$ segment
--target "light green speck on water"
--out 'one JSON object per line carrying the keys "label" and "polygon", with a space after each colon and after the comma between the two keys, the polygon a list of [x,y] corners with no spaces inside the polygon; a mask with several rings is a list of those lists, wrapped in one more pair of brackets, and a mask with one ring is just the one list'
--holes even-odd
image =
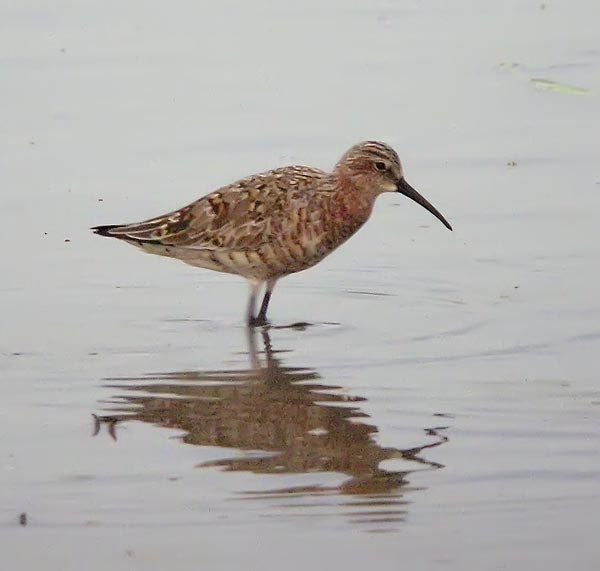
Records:
{"label": "light green speck on water", "polygon": [[539,78],[532,78],[530,80],[537,89],[571,95],[586,95],[591,92],[587,89],[571,85],[561,83],[550,80]]}

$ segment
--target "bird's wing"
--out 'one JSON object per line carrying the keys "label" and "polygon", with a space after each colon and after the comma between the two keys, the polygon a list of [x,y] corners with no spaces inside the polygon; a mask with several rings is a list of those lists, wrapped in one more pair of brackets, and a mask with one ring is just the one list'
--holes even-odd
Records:
{"label": "bird's wing", "polygon": [[307,205],[314,190],[327,175],[323,171],[307,167],[290,166],[251,176],[219,189],[180,209],[139,223],[110,226],[101,226],[94,229],[97,233],[142,244],[149,243],[196,249],[210,249],[223,248],[241,250],[254,248],[271,240],[293,216],[294,208],[301,208]]}

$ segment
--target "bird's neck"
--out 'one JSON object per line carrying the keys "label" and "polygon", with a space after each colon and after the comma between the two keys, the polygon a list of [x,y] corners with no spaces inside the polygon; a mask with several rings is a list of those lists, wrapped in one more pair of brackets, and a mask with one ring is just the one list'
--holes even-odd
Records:
{"label": "bird's neck", "polygon": [[350,178],[341,178],[341,183],[330,198],[330,212],[333,223],[338,229],[340,239],[344,240],[348,238],[353,234],[367,221],[371,214],[376,196],[357,187]]}

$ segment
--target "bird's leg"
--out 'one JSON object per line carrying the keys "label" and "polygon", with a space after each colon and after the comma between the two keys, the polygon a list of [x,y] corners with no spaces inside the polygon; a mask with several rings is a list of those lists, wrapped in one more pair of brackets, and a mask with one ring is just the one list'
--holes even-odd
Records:
{"label": "bird's leg", "polygon": [[249,280],[250,290],[250,295],[248,303],[247,312],[247,325],[252,326],[260,325],[260,324],[255,316],[255,312],[257,297],[263,282],[251,280]]}
{"label": "bird's leg", "polygon": [[266,283],[266,289],[261,306],[257,319],[260,323],[262,325],[266,324],[267,322],[266,316],[268,307],[271,297],[274,288],[277,281],[276,279],[269,279]]}

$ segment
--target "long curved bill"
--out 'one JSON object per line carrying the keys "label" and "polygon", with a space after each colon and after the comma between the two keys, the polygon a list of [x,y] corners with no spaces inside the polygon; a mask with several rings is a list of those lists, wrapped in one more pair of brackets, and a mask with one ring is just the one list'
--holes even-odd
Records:
{"label": "long curved bill", "polygon": [[437,209],[431,204],[420,194],[403,178],[398,182],[397,191],[411,199],[426,209],[441,221],[445,227],[452,231],[452,227]]}

